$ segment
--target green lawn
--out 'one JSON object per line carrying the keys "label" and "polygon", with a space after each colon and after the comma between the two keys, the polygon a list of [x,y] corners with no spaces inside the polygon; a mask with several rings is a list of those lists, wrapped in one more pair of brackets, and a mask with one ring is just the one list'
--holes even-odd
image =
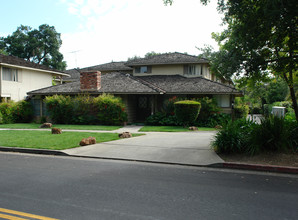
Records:
{"label": "green lawn", "polygon": [[[144,126],[138,131],[145,132],[188,132],[186,131],[192,132],[187,128],[180,126]],[[199,127],[198,130],[201,131],[212,131],[217,130],[213,128]]]}
{"label": "green lawn", "polygon": [[[117,133],[107,133],[77,132],[73,132],[67,131],[60,134],[51,134],[51,132],[46,130],[44,131],[30,131],[8,130],[2,130],[0,133],[0,146],[12,147],[29,148],[44,149],[57,150],[61,150],[78,147],[80,142],[82,138],[86,138],[91,136],[96,138],[97,143],[111,141],[119,139]],[[138,136],[143,134],[133,134],[133,136]]]}
{"label": "green lawn", "polygon": [[[73,125],[57,124],[53,124],[53,127],[61,128],[62,129],[81,130],[103,130],[110,131],[118,129],[122,127],[123,126],[112,126],[94,125]],[[0,124],[0,128],[23,129],[38,129],[41,124],[29,123],[16,123],[14,124]]]}

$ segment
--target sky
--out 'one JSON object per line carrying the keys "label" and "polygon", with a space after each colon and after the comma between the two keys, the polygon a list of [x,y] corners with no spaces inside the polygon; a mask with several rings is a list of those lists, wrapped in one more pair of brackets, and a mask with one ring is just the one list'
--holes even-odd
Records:
{"label": "sky", "polygon": [[47,24],[55,27],[56,31],[61,34],[62,44],[60,51],[64,56],[64,59],[67,63],[67,69],[76,68],[80,68],[97,65],[114,61],[125,61],[130,57],[138,56],[142,57],[148,52],[154,51],[158,53],[175,52],[187,53],[193,55],[197,55],[201,52],[196,47],[202,48],[205,45],[210,45],[217,49],[217,43],[211,37],[211,32],[221,32],[224,28],[221,24],[222,15],[217,12],[216,7],[217,1],[213,0],[206,6],[202,5],[199,0],[174,0],[173,6],[165,6],[162,0],[26,0],[0,0],[1,4],[0,36],[5,37],[11,34],[21,25],[25,25],[36,29],[42,24]]}

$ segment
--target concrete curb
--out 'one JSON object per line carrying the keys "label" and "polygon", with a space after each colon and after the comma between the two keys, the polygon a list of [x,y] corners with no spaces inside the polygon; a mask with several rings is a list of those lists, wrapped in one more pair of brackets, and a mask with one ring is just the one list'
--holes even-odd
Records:
{"label": "concrete curb", "polygon": [[53,155],[58,156],[65,156],[83,158],[97,159],[114,160],[126,161],[141,162],[156,164],[174,165],[178,165],[196,167],[218,168],[229,169],[234,169],[254,171],[259,171],[268,172],[279,173],[298,174],[298,168],[294,167],[290,167],[271,165],[252,164],[236,163],[226,162],[222,163],[218,163],[207,165],[201,165],[177,163],[165,162],[149,161],[143,160],[129,159],[119,158],[97,157],[88,156],[70,155],[61,151],[55,150],[36,149],[24,148],[4,147],[0,147],[0,151],[7,152],[29,153],[32,154]]}
{"label": "concrete curb", "polygon": [[36,149],[27,148],[23,148],[7,147],[0,147],[0,151],[7,152],[13,152],[24,153],[39,154],[48,155],[65,156],[69,156],[69,155],[63,152],[55,150]]}
{"label": "concrete curb", "polygon": [[220,168],[235,169],[248,170],[255,171],[259,171],[272,172],[281,173],[298,174],[298,168],[294,167],[290,167],[273,165],[254,164],[236,163],[228,162],[224,162],[226,163],[219,163],[210,165],[210,167]]}

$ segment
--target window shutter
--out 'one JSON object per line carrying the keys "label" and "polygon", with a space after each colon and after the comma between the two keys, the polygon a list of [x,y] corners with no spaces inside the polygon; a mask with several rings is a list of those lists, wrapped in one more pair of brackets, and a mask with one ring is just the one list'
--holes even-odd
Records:
{"label": "window shutter", "polygon": [[147,66],[147,73],[152,73],[152,66]]}

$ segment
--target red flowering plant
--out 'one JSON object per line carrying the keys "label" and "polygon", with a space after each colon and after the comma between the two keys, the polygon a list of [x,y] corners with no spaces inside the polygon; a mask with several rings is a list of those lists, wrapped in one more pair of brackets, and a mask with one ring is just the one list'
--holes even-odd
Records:
{"label": "red flowering plant", "polygon": [[178,96],[174,96],[170,98],[166,100],[165,99],[164,106],[164,110],[167,115],[175,116],[174,103],[178,101],[184,100],[184,98],[176,97]]}

